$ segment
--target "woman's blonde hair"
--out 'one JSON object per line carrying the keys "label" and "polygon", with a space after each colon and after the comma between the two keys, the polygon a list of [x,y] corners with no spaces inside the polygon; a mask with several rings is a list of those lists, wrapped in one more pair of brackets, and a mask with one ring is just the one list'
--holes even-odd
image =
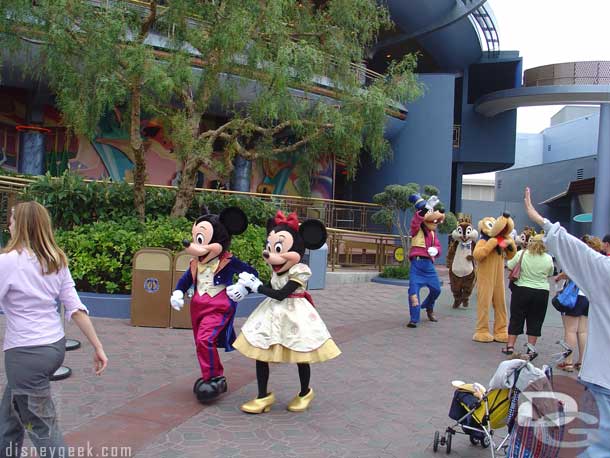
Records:
{"label": "woman's blonde hair", "polygon": [[580,239],[591,248],[596,251],[605,254],[603,251],[603,243],[601,238],[587,234],[586,234]]}
{"label": "woman's blonde hair", "polygon": [[13,209],[13,214],[14,222],[12,235],[4,251],[8,252],[16,249],[20,254],[25,249],[35,255],[42,267],[43,274],[48,274],[55,273],[67,266],[68,262],[65,254],[58,246],[55,240],[52,228],[51,220],[48,211],[40,204],[33,201],[18,203]]}
{"label": "woman's blonde hair", "polygon": [[545,245],[543,241],[543,234],[539,234],[534,236],[530,237],[527,247],[527,249],[531,254],[536,255],[540,255],[545,254],[547,250]]}

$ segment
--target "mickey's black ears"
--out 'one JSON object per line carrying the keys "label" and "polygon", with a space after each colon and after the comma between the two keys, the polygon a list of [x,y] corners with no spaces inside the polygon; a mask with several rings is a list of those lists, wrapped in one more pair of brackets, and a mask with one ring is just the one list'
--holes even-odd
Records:
{"label": "mickey's black ears", "polygon": [[222,224],[227,230],[230,235],[238,235],[242,233],[247,229],[248,223],[247,216],[240,208],[236,207],[229,207],[220,212],[219,219]]}
{"label": "mickey's black ears", "polygon": [[210,214],[210,212],[207,206],[208,205],[202,204],[200,208],[200,216],[205,216]]}
{"label": "mickey's black ears", "polygon": [[299,228],[299,232],[305,243],[305,248],[315,250],[321,248],[327,240],[327,232],[325,226],[320,220],[311,219],[303,222]]}

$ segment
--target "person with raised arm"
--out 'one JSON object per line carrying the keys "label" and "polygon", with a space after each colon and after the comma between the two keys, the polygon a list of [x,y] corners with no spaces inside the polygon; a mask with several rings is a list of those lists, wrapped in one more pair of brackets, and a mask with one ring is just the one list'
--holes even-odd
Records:
{"label": "person with raised arm", "polygon": [[587,449],[578,458],[593,458],[610,456],[610,366],[607,353],[610,348],[610,259],[591,248],[577,238],[571,235],[558,223],[552,223],[541,215],[534,207],[531,200],[530,188],[526,188],[524,200],[525,209],[529,218],[545,230],[545,244],[549,252],[555,255],[565,274],[577,284],[585,293],[589,300],[589,327],[585,354],[578,378],[595,398],[599,412],[599,421],[597,434]]}

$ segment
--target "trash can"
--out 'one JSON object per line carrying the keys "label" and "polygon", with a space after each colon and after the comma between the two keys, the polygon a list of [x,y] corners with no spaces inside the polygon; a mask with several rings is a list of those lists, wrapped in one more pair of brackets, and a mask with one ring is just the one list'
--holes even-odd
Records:
{"label": "trash can", "polygon": [[131,324],[134,326],[169,327],[170,321],[170,298],[173,286],[172,285],[173,255],[170,250],[159,248],[145,248],[138,251],[134,256],[133,261],[131,307]]}
{"label": "trash can", "polygon": [[325,243],[319,250],[307,250],[304,262],[308,264],[312,272],[312,275],[308,282],[308,290],[324,289],[327,269],[328,245]]}
{"label": "trash can", "polygon": [[[184,296],[184,305],[182,309],[178,311],[170,307],[171,318],[170,319],[170,327],[175,328],[191,329],[192,325],[190,313],[190,295],[188,291]],[[172,293],[180,277],[189,269],[190,260],[194,257],[185,252],[181,252],[174,257],[173,276],[171,287]]]}

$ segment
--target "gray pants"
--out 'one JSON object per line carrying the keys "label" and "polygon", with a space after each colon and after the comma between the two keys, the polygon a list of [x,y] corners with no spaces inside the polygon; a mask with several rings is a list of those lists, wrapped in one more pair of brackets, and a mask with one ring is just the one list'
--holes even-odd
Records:
{"label": "gray pants", "polygon": [[65,338],[51,345],[13,348],[5,351],[5,368],[7,379],[7,385],[0,406],[0,458],[20,458],[25,430],[38,451],[38,456],[66,456],[65,444],[57,423],[55,408],[51,396],[49,377],[62,365],[65,354]]}

